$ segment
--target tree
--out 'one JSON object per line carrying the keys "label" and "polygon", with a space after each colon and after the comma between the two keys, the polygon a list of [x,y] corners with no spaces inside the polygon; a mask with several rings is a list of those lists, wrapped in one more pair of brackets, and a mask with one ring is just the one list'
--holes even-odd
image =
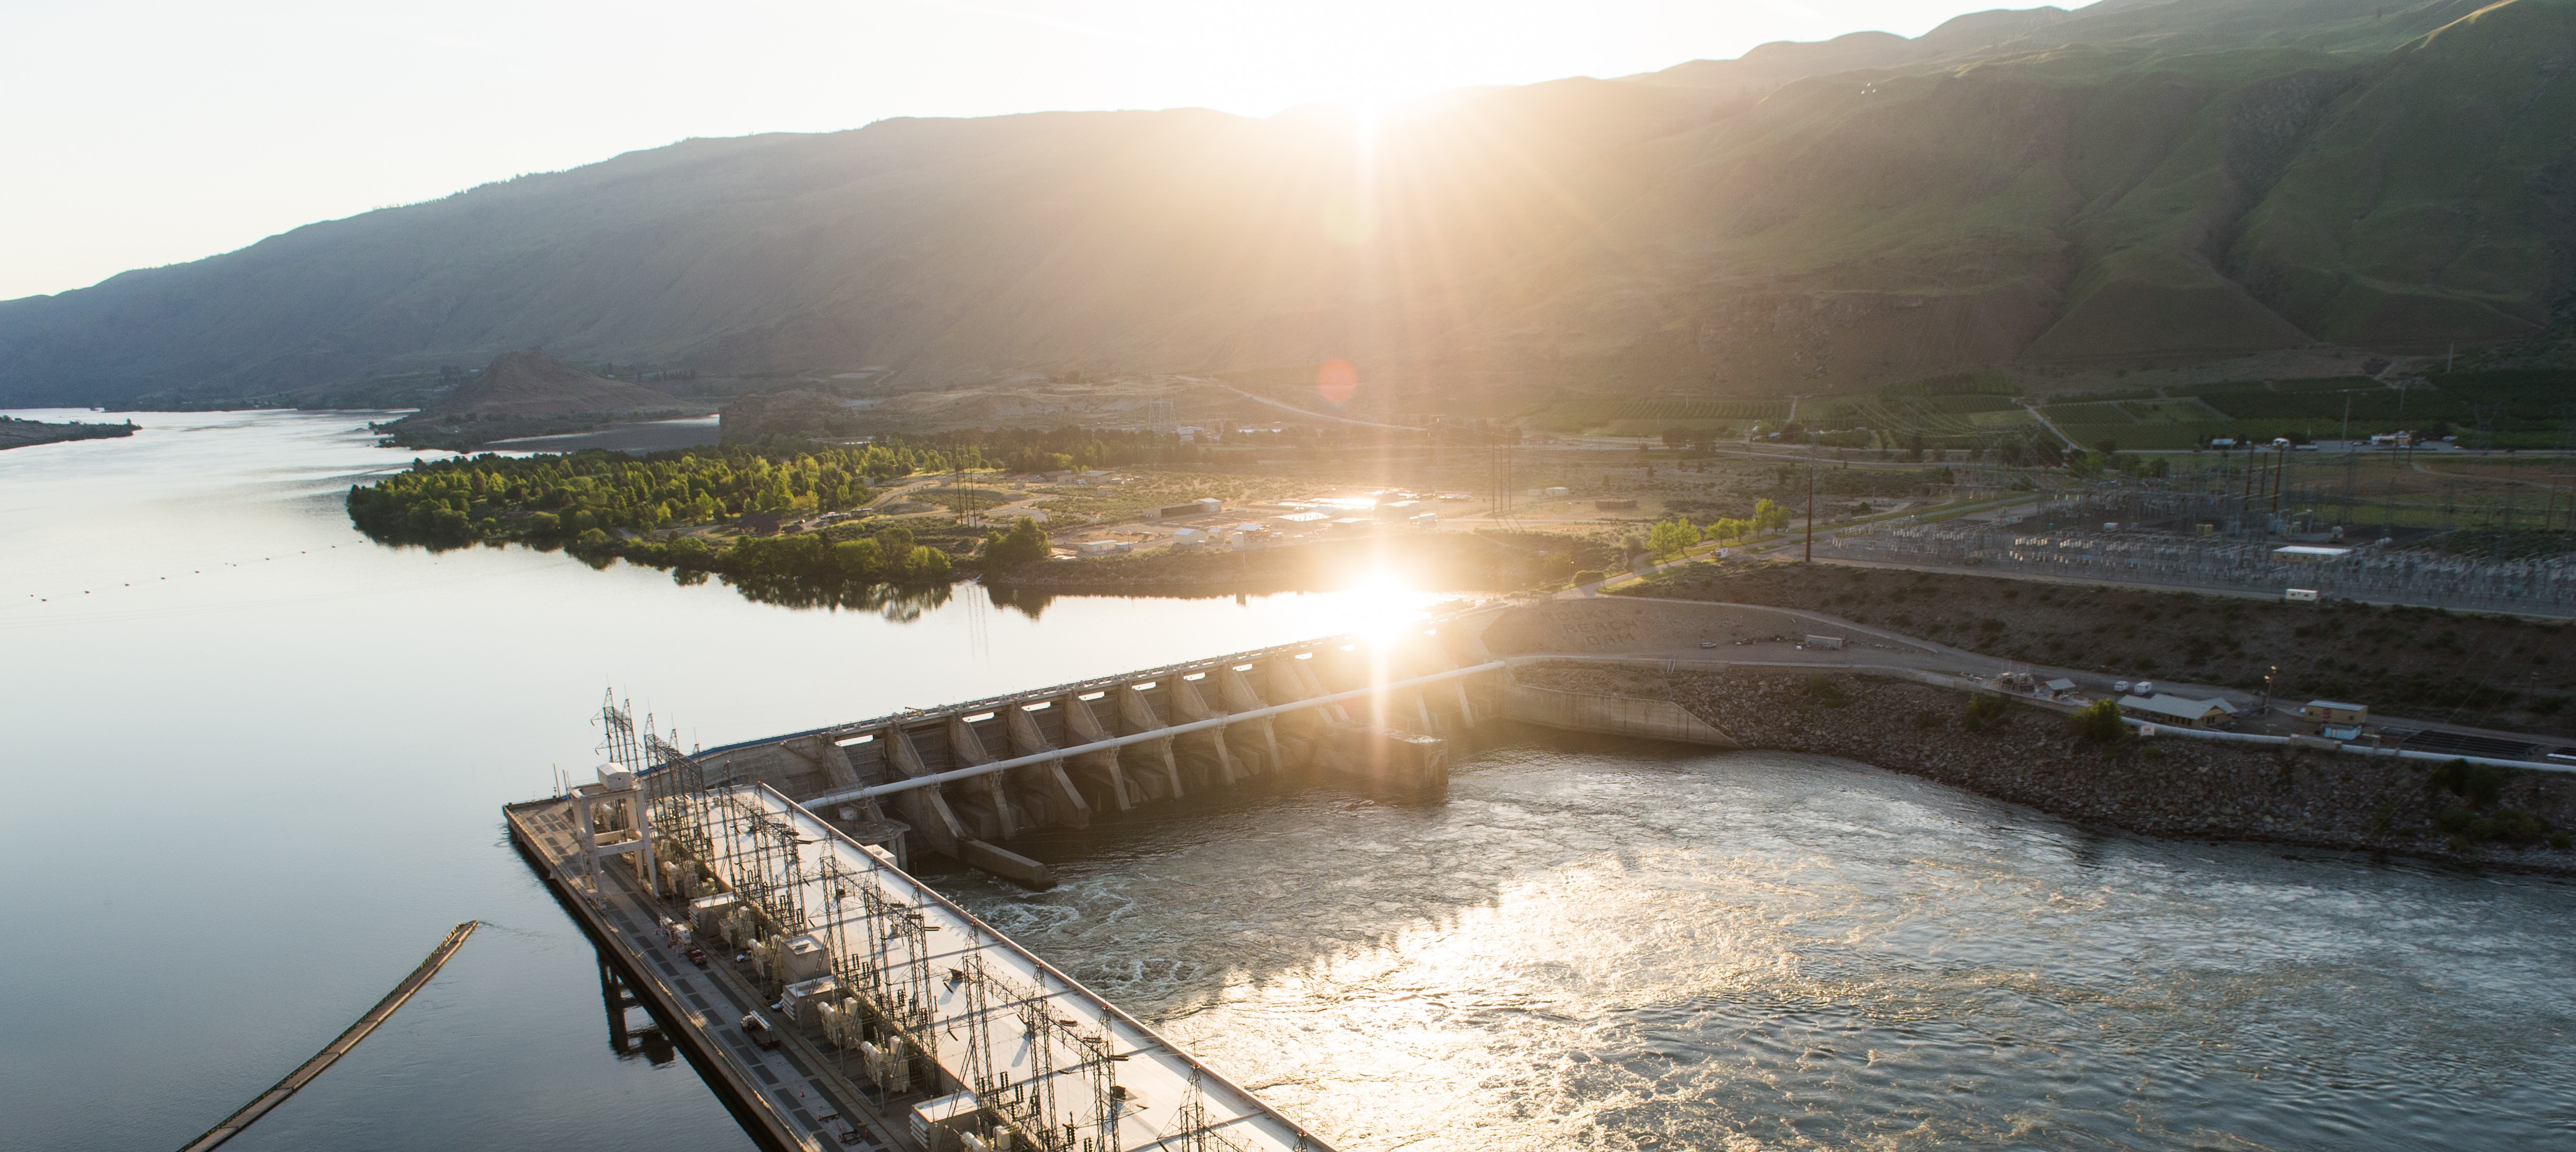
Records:
{"label": "tree", "polygon": [[1761,498],[1757,502],[1751,522],[1754,531],[1774,531],[1788,528],[1793,518],[1793,514],[1788,507],[1767,498]]}
{"label": "tree", "polygon": [[1024,563],[1044,559],[1052,553],[1047,534],[1031,518],[1021,517],[1008,531],[995,533],[989,537],[985,550],[985,565],[988,570],[1000,570]]}
{"label": "tree", "polygon": [[1702,540],[1700,531],[1683,518],[1677,516],[1658,523],[1650,531],[1647,542],[1649,549],[1660,558],[1668,558],[1682,553]]}
{"label": "tree", "polygon": [[900,524],[888,524],[874,535],[881,554],[890,563],[899,563],[912,555],[915,544],[914,536],[908,528]]}

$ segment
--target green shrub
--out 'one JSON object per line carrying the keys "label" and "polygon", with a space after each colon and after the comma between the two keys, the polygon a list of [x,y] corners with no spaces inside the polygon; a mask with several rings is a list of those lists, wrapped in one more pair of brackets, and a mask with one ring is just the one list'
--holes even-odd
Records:
{"label": "green shrub", "polygon": [[1963,727],[1970,731],[1979,731],[1990,724],[2000,721],[2008,711],[2008,705],[2000,696],[1972,695],[1963,707],[1962,716]]}
{"label": "green shrub", "polygon": [[1816,702],[1826,707],[1841,707],[1849,702],[1848,698],[1831,677],[1821,674],[1809,677],[1805,686],[1808,696]]}
{"label": "green shrub", "polygon": [[2484,838],[2517,845],[2529,845],[2540,841],[2552,831],[2546,820],[2523,810],[2507,808],[2482,821],[2478,832]]}
{"label": "green shrub", "polygon": [[1599,582],[1605,578],[1605,574],[1601,571],[1585,569],[1575,572],[1570,579],[1570,583],[1574,585],[1585,585]]}
{"label": "green shrub", "polygon": [[2116,742],[2128,738],[2129,732],[2119,712],[2117,702],[2106,698],[2090,703],[2070,717],[2070,724],[2078,736],[2088,741],[2099,743]]}
{"label": "green shrub", "polygon": [[2456,796],[2469,800],[2473,806],[2482,808],[2496,804],[2507,776],[2504,770],[2491,765],[2472,764],[2463,758],[2439,766],[2429,775],[2429,783]]}

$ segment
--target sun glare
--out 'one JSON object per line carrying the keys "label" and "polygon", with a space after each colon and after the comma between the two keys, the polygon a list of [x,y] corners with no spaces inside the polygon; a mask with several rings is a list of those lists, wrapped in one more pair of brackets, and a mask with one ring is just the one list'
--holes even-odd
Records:
{"label": "sun glare", "polygon": [[1381,570],[1369,573],[1354,584],[1345,602],[1347,633],[1376,647],[1387,647],[1410,633],[1418,631],[1421,623],[1429,617],[1422,603],[1424,596],[1395,574]]}

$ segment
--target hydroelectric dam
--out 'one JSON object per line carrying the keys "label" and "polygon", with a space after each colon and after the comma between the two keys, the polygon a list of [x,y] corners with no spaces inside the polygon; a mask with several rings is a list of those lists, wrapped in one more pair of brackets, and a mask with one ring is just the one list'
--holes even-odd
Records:
{"label": "hydroelectric dam", "polygon": [[[632,996],[762,1141],[777,1148],[1083,1152],[1213,1149],[1329,1152],[1327,1143],[913,877],[913,856],[931,852],[1036,888],[1053,883],[1049,867],[1006,846],[1039,829],[1072,828],[1187,797],[1283,783],[1329,781],[1411,795],[1446,785],[1450,741],[1499,716],[1555,727],[1726,745],[1732,741],[1667,701],[1583,696],[1512,684],[1509,667],[1547,654],[1496,657],[1480,638],[1501,615],[1491,610],[1439,618],[1395,638],[1338,637],[1231,654],[684,753],[612,701],[600,713],[610,757],[593,781],[504,809],[514,842],[603,952],[614,1015]],[[1596,609],[1525,614],[1545,635],[1581,634]]]}

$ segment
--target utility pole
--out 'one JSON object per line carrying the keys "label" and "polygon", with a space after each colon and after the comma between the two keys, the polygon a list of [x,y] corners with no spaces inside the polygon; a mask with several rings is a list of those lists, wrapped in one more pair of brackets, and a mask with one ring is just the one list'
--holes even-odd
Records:
{"label": "utility pole", "polygon": [[1806,527],[1804,563],[1812,563],[1812,553],[1815,523],[1815,506],[1814,465],[1811,457],[1808,470],[1807,519]]}

